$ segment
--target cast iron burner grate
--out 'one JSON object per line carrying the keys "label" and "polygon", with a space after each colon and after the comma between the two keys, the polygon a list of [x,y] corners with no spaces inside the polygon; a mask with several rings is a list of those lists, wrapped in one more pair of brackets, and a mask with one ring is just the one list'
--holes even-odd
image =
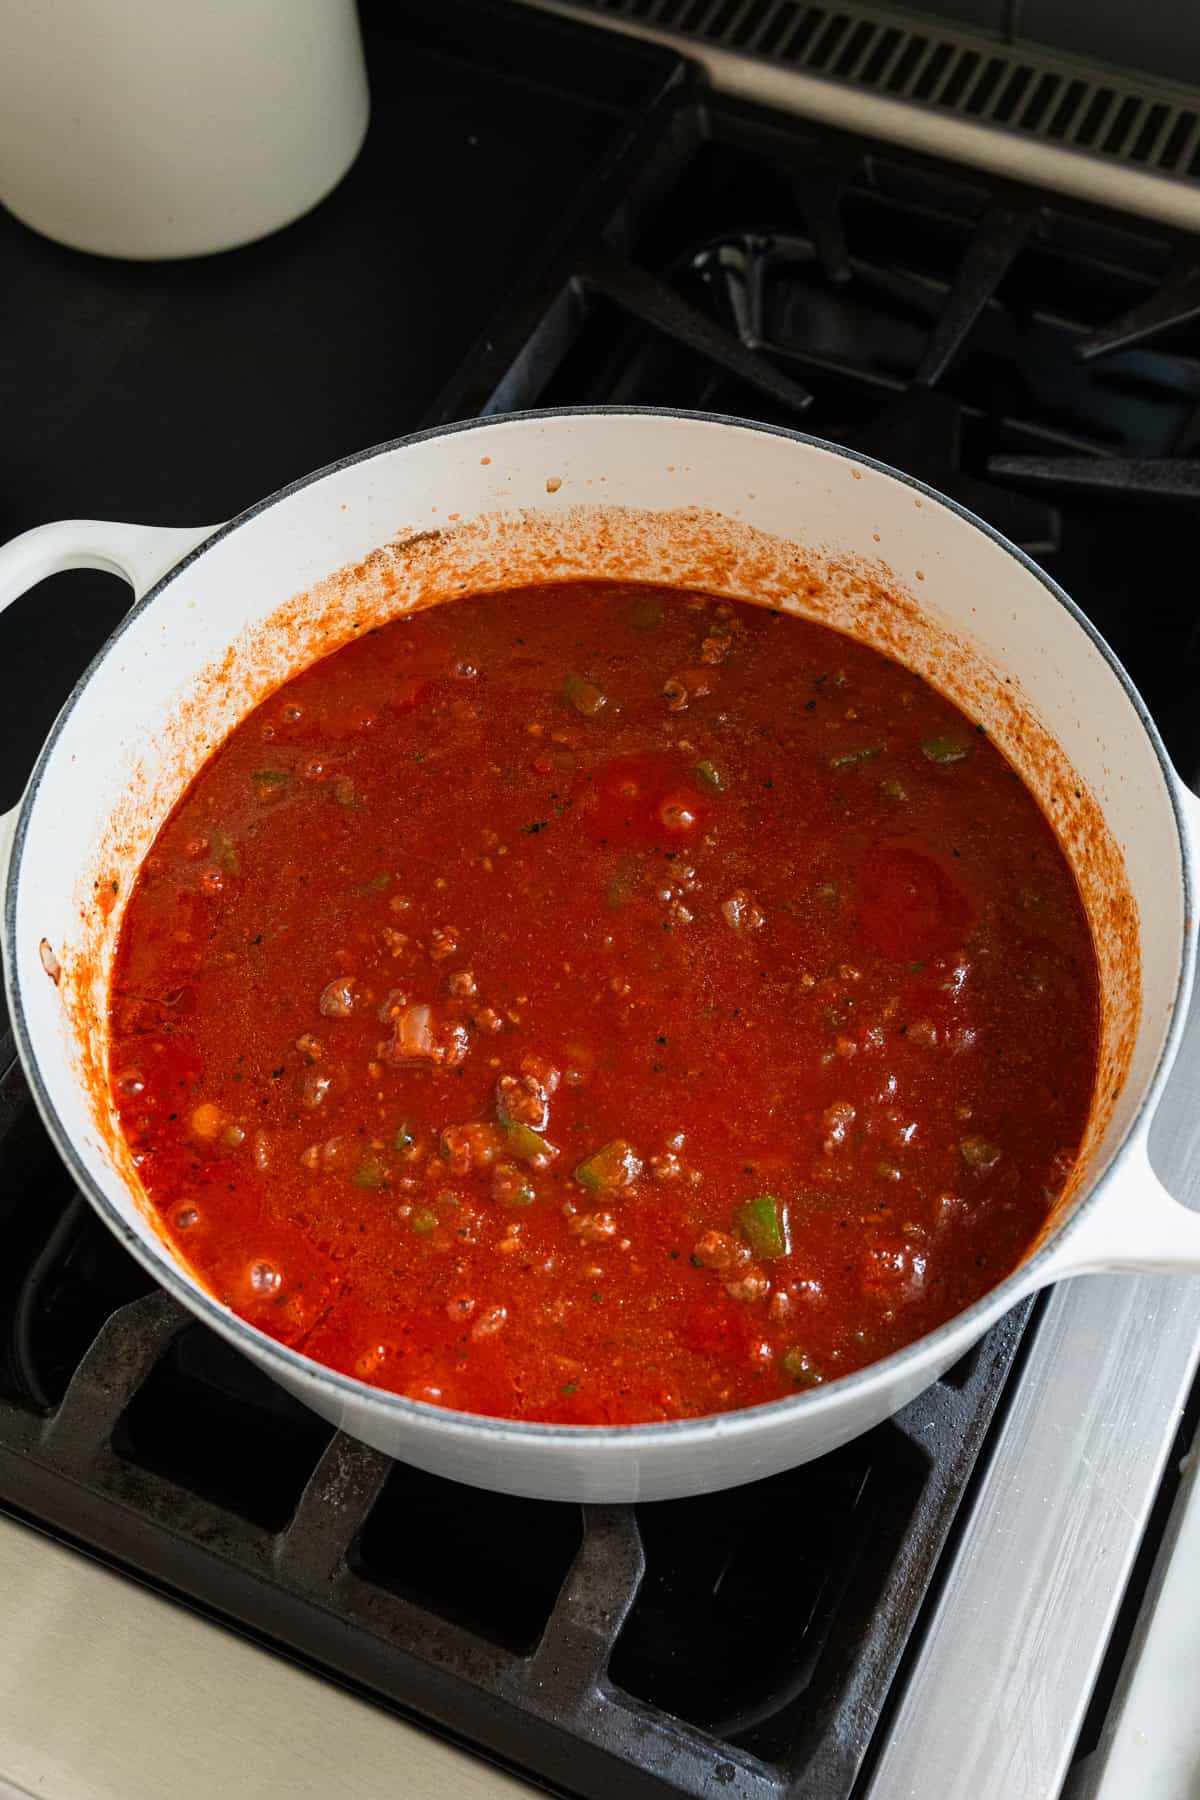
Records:
{"label": "cast iron burner grate", "polygon": [[19,1155],[22,1180],[5,1184],[0,1227],[20,1252],[0,1292],[0,1497],[13,1508],[370,1693],[569,1793],[591,1796],[699,1796],[721,1787],[746,1798],[850,1794],[934,1564],[997,1404],[1029,1313],[1023,1307],[902,1415],[820,1462],[729,1494],[646,1507],[574,1507],[486,1494],[389,1461],[323,1424],[150,1284],[80,1200],[39,1130],[18,1068],[0,1083],[5,1156]]}
{"label": "cast iron burner grate", "polygon": [[[1032,1322],[1020,1308],[903,1414],[820,1462],[728,1495],[649,1507],[563,1507],[491,1497],[392,1463],[321,1424],[151,1286],[74,1194],[14,1065],[0,1082],[0,1503],[361,1691],[563,1792],[600,1800],[711,1794],[851,1800],[867,1765],[920,1613]],[[1042,556],[1110,638],[1139,681],[1181,769],[1197,767],[1199,646],[1190,586],[1168,578],[1193,562],[1185,514],[1169,500],[1194,492],[1200,395],[1197,245],[1173,233],[709,95],[667,59],[656,75],[658,97],[494,320],[432,416],[441,419],[536,405],[617,403],[699,407],[788,424],[870,450],[951,492]],[[535,37],[552,31],[563,70],[588,68],[579,28],[477,2],[467,9],[498,57],[519,27],[524,67],[538,67]]]}

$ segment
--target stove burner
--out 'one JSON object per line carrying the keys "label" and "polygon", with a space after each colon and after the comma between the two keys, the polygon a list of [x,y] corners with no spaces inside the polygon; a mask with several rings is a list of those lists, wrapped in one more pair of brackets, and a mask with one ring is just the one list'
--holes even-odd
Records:
{"label": "stove burner", "polygon": [[585,289],[612,300],[628,314],[710,360],[717,367],[746,382],[752,389],[795,413],[801,413],[812,403],[811,393],[775,369],[765,360],[751,353],[759,346],[744,338],[740,342],[674,292],[672,288],[600,244],[583,253],[576,263],[575,276]]}
{"label": "stove burner", "polygon": [[[1112,326],[1091,322],[1127,284],[1112,276],[1134,245],[1127,231],[1060,212],[1044,195],[1008,184],[987,192],[974,177],[915,170],[840,134],[811,138],[764,123],[758,144],[747,110],[731,105],[722,121],[724,162],[715,169],[716,145],[701,145],[689,171],[702,211],[751,206],[779,221],[768,227],[726,230],[658,257],[658,275],[595,238],[565,264],[570,317],[550,306],[558,327],[534,334],[500,377],[505,407],[583,398],[754,412],[790,424],[802,410],[806,427],[916,475],[979,515],[1031,554],[1052,557],[1063,545],[1062,510],[1023,486],[1126,496],[1187,497],[1194,491],[1190,451],[1200,448],[1200,362],[1138,345],[1200,312],[1200,266],[1185,261],[1153,296],[1121,310]],[[653,325],[654,338],[609,328],[613,301],[623,318]],[[436,410],[439,417],[455,416],[461,379]],[[669,246],[676,227],[659,217],[651,233]],[[621,241],[631,238],[629,217],[621,213]]]}
{"label": "stove burner", "polygon": [[[893,270],[861,270],[864,280],[932,315],[931,331],[908,384],[874,377],[896,397],[848,440],[854,447],[920,478],[983,517],[1030,553],[1045,554],[1059,548],[1061,521],[1053,508],[964,472],[962,467],[963,405],[934,391],[1037,225],[1037,208],[996,205],[984,213],[952,285],[938,304],[927,288]],[[763,356],[803,361],[822,352],[817,319],[805,317],[804,302],[787,286],[816,260],[840,288],[859,273],[847,256],[835,200],[825,201],[824,255],[818,243],[790,236],[749,235],[712,241],[691,256],[686,273],[699,280],[718,314],[728,317],[743,346]],[[865,374],[840,348],[835,350],[842,368]]]}

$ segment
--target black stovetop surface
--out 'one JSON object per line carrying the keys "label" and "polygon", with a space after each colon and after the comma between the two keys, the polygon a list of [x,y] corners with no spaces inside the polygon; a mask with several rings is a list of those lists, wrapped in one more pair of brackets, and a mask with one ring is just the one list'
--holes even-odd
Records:
{"label": "black stovetop surface", "polygon": [[[56,248],[0,214],[7,328],[0,336],[0,537],[71,513],[183,525],[219,520],[312,467],[431,422],[513,407],[607,402],[695,407],[767,419],[855,444],[950,491],[1041,557],[1112,641],[1134,675],[1184,772],[1200,767],[1200,636],[1190,574],[1200,412],[1200,245],[1185,236],[714,96],[671,53],[488,0],[392,7],[364,6],[375,107],[365,152],[343,186],[306,219],[261,244],[215,259],[160,266],[107,263]],[[732,1494],[641,1508],[577,1508],[493,1497],[432,1478],[335,1435],[155,1290],[71,1188],[0,1032],[0,1505],[561,1792],[593,1797],[710,1793],[842,1800],[861,1789],[927,1600],[1037,1317],[1021,1308],[905,1413],[819,1463]],[[0,805],[14,802],[53,714],[126,603],[115,580],[78,573],[44,583],[0,620]]]}

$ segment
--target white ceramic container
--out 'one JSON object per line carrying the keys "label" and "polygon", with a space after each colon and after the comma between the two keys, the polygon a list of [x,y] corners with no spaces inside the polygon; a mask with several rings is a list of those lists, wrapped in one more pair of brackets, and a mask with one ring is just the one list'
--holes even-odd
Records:
{"label": "white ceramic container", "polygon": [[0,0],[0,201],[27,225],[72,248],[120,258],[161,259],[212,253],[261,238],[310,210],[339,182],[358,154],[368,124],[368,90],[356,0]]}
{"label": "white ceramic container", "polygon": [[[138,601],[70,697],[44,747],[20,805],[0,826],[6,853],[3,965],[19,1050],[48,1129],[84,1193],[123,1243],[185,1305],[319,1414],[383,1451],[449,1477],[514,1493],[569,1500],[622,1501],[684,1495],[746,1482],[820,1455],[886,1417],[944,1371],[1017,1299],[1057,1279],[1103,1268],[1200,1270],[1200,1218],[1169,1198],[1150,1167],[1146,1137],[1177,1044],[1191,981],[1199,803],[1172,771],[1152,722],[1121,666],[1068,598],[1022,553],[954,504],[884,467],[801,435],[707,415],[602,409],[520,415],[447,428],[376,448],[298,483],[223,526],[171,531],[83,521],[39,527],[0,550],[0,606],[54,570],[90,565],[125,575]],[[913,666],[982,722],[1040,798],[1078,875],[1096,943],[1104,995],[1100,1084],[1076,1178],[1026,1262],[977,1304],[901,1352],[823,1388],[740,1412],[655,1426],[575,1428],[476,1418],[378,1391],[276,1344],[231,1314],[182,1265],[157,1234],[108,1109],[105,1082],[107,973],[132,875],[160,825],[213,744],[280,681],[360,626],[468,591],[533,579],[600,575],[692,585],[786,607],[850,631]]]}

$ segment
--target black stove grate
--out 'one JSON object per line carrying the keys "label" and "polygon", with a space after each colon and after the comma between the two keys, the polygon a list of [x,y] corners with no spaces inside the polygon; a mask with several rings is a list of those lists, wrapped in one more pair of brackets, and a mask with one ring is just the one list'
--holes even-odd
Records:
{"label": "black stove grate", "polygon": [[937,1557],[984,1439],[1027,1321],[1028,1303],[901,1415],[820,1462],[725,1495],[642,1507],[578,1507],[489,1495],[390,1461],[323,1424],[160,1291],[114,1242],[72,1188],[37,1128],[18,1068],[0,1086],[9,1127],[3,1143],[26,1131],[38,1158],[0,1204],[5,1238],[32,1216],[15,1280],[0,1295],[0,1499],[19,1513],[299,1657],[564,1792],[592,1797],[703,1796],[725,1788],[747,1800],[850,1795]]}
{"label": "black stove grate", "polygon": [[1185,502],[1200,491],[1200,250],[1194,236],[799,120],[783,120],[730,97],[680,95],[651,162],[630,184],[606,223],[545,271],[445,389],[432,415],[439,420],[545,404],[614,403],[694,407],[791,426],[863,451],[930,482],[1041,559],[1087,611],[1132,672],[1183,771],[1200,767],[1200,719],[1193,698],[1200,657],[1197,611],[1159,571],[1187,568],[1193,547]]}
{"label": "black stove grate", "polygon": [[[652,1507],[565,1507],[488,1496],[392,1463],[323,1425],[155,1289],[71,1189],[14,1065],[0,1081],[0,1503],[375,1698],[563,1792],[598,1800],[706,1794],[848,1800],[860,1786],[913,1631],[1032,1324],[1026,1304],[901,1415],[820,1462],[731,1494]],[[1181,236],[713,96],[629,47],[657,100],[547,259],[532,263],[430,415],[442,419],[534,405],[621,403],[699,407],[788,424],[861,447],[926,477],[1045,557],[1129,663],[1184,770],[1200,762],[1197,607],[1163,572],[1191,567],[1182,509],[1144,502],[1193,492],[1200,379],[1193,246]],[[519,17],[524,71],[535,67],[538,31],[553,31],[564,68],[586,68],[581,31],[480,1],[468,9],[500,56]],[[439,16],[438,80],[452,68]]]}

